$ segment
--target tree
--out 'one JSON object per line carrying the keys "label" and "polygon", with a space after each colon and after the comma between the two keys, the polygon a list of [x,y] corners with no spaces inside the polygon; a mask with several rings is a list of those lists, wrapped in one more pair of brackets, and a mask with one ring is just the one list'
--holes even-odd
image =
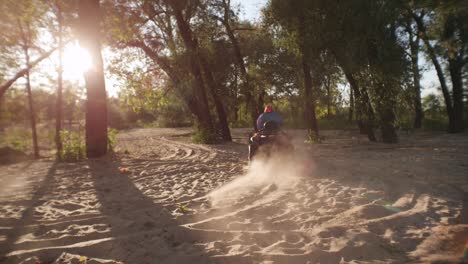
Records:
{"label": "tree", "polygon": [[319,85],[319,73],[315,70],[312,72],[311,62],[317,61],[323,49],[320,44],[320,36],[312,33],[312,28],[321,26],[322,20],[314,15],[313,11],[316,7],[315,2],[305,1],[277,1],[273,0],[269,2],[269,6],[266,12],[271,24],[283,30],[282,36],[292,44],[288,47],[297,53],[300,58],[303,76],[304,106],[304,112],[305,120],[307,124],[310,138],[316,140],[319,136],[319,132],[316,114],[316,105],[317,93]]}
{"label": "tree", "polygon": [[[30,77],[30,70],[28,69],[25,74],[26,80],[26,87],[28,95],[28,102],[30,119],[32,132],[33,146],[33,151],[35,159],[39,158],[39,149],[37,136],[36,121],[36,114],[34,108],[31,86]],[[24,53],[25,61],[26,68],[30,68],[30,50],[33,40],[33,36],[31,30],[31,26],[28,22],[24,22],[18,19],[18,27],[20,30],[20,36],[22,43],[21,45]]]}
{"label": "tree", "polygon": [[62,152],[62,148],[61,133],[62,127],[63,105],[63,101],[62,97],[63,91],[63,51],[64,47],[63,38],[64,31],[63,29],[64,25],[62,8],[62,4],[59,0],[54,2],[55,13],[57,18],[58,30],[57,34],[58,42],[58,49],[59,53],[58,57],[59,59],[57,71],[58,75],[57,82],[57,90],[56,111],[55,109],[56,117],[56,121],[55,139],[57,154],[58,156]]}
{"label": "tree", "polygon": [[20,77],[25,77],[25,84],[28,96],[29,117],[32,131],[33,153],[35,158],[39,158],[39,149],[37,137],[36,122],[36,115],[32,93],[30,75],[30,71],[32,64],[41,61],[42,57],[32,63],[31,58],[35,50],[40,50],[36,45],[38,37],[38,29],[41,25],[43,15],[45,10],[43,5],[39,2],[31,1],[23,1],[19,2],[11,1],[2,2],[1,9],[5,9],[5,22],[2,26],[5,33],[4,38],[6,45],[13,56],[17,56],[21,53],[24,60],[24,69],[20,71],[11,79],[4,84],[0,89],[1,95]]}
{"label": "tree", "polygon": [[92,59],[92,67],[84,74],[86,85],[87,100],[86,103],[86,154],[88,158],[100,157],[106,154],[108,149],[107,134],[107,102],[104,78],[100,39],[101,32],[100,30],[101,16],[99,0],[79,0],[79,7],[80,31],[80,45],[88,51]]}
{"label": "tree", "polygon": [[206,86],[203,78],[201,66],[201,57],[197,39],[190,27],[190,23],[186,19],[183,12],[184,10],[188,13],[190,5],[183,6],[183,2],[175,2],[167,0],[165,2],[171,7],[180,34],[188,53],[190,69],[194,80],[194,95],[196,102],[196,107],[198,115],[198,124],[202,132],[209,134],[213,133],[214,129],[208,105],[208,99],[206,95]]}
{"label": "tree", "polygon": [[[204,59],[196,26],[191,20],[197,13],[199,2],[193,2],[153,1],[155,2],[143,1],[141,5],[135,6],[129,1],[122,1],[117,4],[112,1],[105,4],[112,10],[113,21],[121,21],[116,26],[109,26],[110,36],[119,48],[135,47],[142,50],[155,65],[166,73],[179,95],[186,103],[196,120],[198,132],[205,135],[206,143],[216,141],[217,135],[210,109],[210,96],[215,101],[210,84],[209,68],[203,66]],[[229,130],[227,121],[220,112],[219,106],[217,110],[219,121],[223,120],[223,136],[226,140],[231,136],[227,134]]]}
{"label": "tree", "polygon": [[[217,11],[219,15],[215,13],[211,14],[214,17],[221,22],[225,29],[226,33],[228,37],[231,42],[234,53],[235,58],[241,74],[244,83],[243,94],[244,92],[247,107],[251,107],[250,108],[251,117],[254,130],[257,130],[256,124],[256,120],[259,113],[256,104],[255,99],[253,95],[255,94],[252,84],[251,78],[247,70],[242,52],[239,44],[238,39],[235,35],[235,31],[233,28],[233,13],[234,13],[231,9],[231,0],[215,0],[212,4],[215,8],[215,12]],[[262,104],[260,107],[264,106]]]}
{"label": "tree", "polygon": [[[452,133],[462,132],[464,128],[463,117],[463,70],[468,61],[467,51],[468,47],[468,13],[466,8],[457,8],[462,6],[456,3],[452,4],[448,3],[426,3],[422,1],[416,1],[417,6],[407,7],[408,12],[410,13],[417,24],[420,35],[425,45],[427,53],[431,60],[436,70],[442,90],[449,122],[449,126],[448,131]],[[447,69],[450,76],[452,92],[449,88],[441,59],[445,60]],[[428,13],[427,11],[437,11],[435,12],[429,12],[434,15],[425,19],[421,12]],[[427,20],[430,24],[428,29]]]}
{"label": "tree", "polygon": [[421,128],[422,124],[423,115],[421,99],[421,89],[420,80],[421,78],[419,66],[420,37],[417,29],[412,21],[412,17],[406,17],[405,29],[408,35],[408,42],[410,50],[409,56],[411,59],[411,65],[413,81],[412,85],[413,87],[413,94],[414,116],[414,122],[413,126],[417,129]]}
{"label": "tree", "polygon": [[354,96],[353,91],[351,88],[349,91],[349,108],[348,119],[350,122],[353,121],[354,115]]}
{"label": "tree", "polygon": [[31,62],[26,66],[15,74],[15,75],[0,86],[0,98],[2,98],[6,92],[8,88],[9,88],[19,79],[24,76],[34,67],[42,61],[48,58],[56,49],[57,48],[54,48],[49,51],[44,53],[38,58],[35,60]]}

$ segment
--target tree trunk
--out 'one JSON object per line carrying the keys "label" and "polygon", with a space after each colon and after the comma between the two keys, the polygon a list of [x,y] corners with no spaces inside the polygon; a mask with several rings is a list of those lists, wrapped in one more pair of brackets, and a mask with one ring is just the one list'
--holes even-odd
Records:
{"label": "tree trunk", "polygon": [[395,88],[391,87],[387,84],[381,83],[383,84],[376,84],[380,86],[380,89],[377,89],[378,103],[377,102],[378,112],[380,117],[382,140],[385,143],[398,143],[398,136],[396,132],[395,125],[396,116],[395,111],[396,102],[395,97],[391,96],[390,92]]}
{"label": "tree trunk", "polygon": [[348,118],[349,121],[352,122],[354,114],[354,96],[353,92],[354,93],[352,88],[350,86],[350,102]]}
{"label": "tree trunk", "polygon": [[57,91],[56,114],[56,123],[55,140],[57,152],[57,156],[59,156],[62,150],[62,142],[60,137],[60,133],[62,128],[62,117],[63,109],[62,104],[63,80],[62,75],[63,77],[63,21],[62,12],[61,8],[60,3],[56,3],[57,12],[58,28],[59,26],[58,33],[58,41],[59,57],[58,74],[58,78],[57,83],[58,81]]}
{"label": "tree trunk", "polygon": [[198,111],[197,120],[198,118],[198,129],[210,134],[215,132],[209,109],[207,96],[206,95],[205,85],[200,67],[200,56],[198,48],[198,44],[191,31],[189,23],[184,18],[182,12],[179,8],[178,3],[166,0],[167,3],[172,7],[179,31],[185,45],[189,53],[190,65],[191,72],[195,80],[194,83],[194,103]]}
{"label": "tree trunk", "polygon": [[[375,42],[371,42],[368,46],[368,51],[370,55],[368,58],[368,66],[367,75],[369,79],[369,83],[373,89],[372,90],[375,100],[375,104],[380,123],[382,138],[383,143],[397,143],[398,141],[395,124],[396,120],[396,116],[395,111],[397,103],[397,97],[400,86],[399,80],[402,76],[385,72],[385,67],[382,67],[382,63],[387,63],[384,53],[381,52],[382,47],[378,47]],[[398,46],[395,30],[395,24],[391,24],[390,33],[391,31],[390,39],[385,40],[391,45]],[[367,91],[363,89],[363,93],[370,106],[370,100]]]}
{"label": "tree trunk", "polygon": [[451,129],[456,127],[454,123],[455,122],[454,113],[449,91],[444,73],[437,57],[436,53],[429,40],[424,23],[421,17],[413,13],[412,15],[416,22],[422,39],[427,49],[430,58],[433,63],[437,73],[443,94],[444,99],[445,101],[446,109],[449,119],[449,132],[456,132]]}
{"label": "tree trunk", "polygon": [[316,116],[315,103],[315,99],[313,95],[313,85],[310,66],[302,54],[302,68],[304,76],[304,88],[305,110],[305,119],[307,123],[309,137],[318,140],[319,136],[319,131]]}
{"label": "tree trunk", "polygon": [[30,61],[29,51],[31,43],[31,35],[29,25],[26,25],[26,33],[20,20],[18,20],[18,26],[19,26],[22,43],[22,46],[25,57],[26,69],[25,75],[26,79],[26,86],[28,97],[28,103],[30,114],[30,120],[32,133],[33,149],[33,154],[35,159],[38,159],[40,157],[38,144],[36,122],[36,116],[35,112],[30,81],[30,70],[31,66]]}
{"label": "tree trunk", "polygon": [[[225,26],[226,32],[233,46],[234,52],[235,57],[241,73],[241,75],[244,81],[244,93],[246,100],[247,108],[251,107],[250,110],[252,121],[253,129],[257,131],[256,124],[257,115],[263,111],[257,112],[257,107],[255,103],[255,99],[253,98],[254,90],[252,86],[251,87],[251,82],[249,74],[248,74],[240,48],[238,42],[230,25],[230,18],[229,14],[230,10],[230,1],[223,0],[224,10],[224,16],[222,20],[223,25]],[[262,105],[260,108],[264,107]]]}
{"label": "tree trunk", "polygon": [[263,108],[265,104],[264,101],[266,93],[265,90],[261,90],[263,91],[259,92],[257,105],[257,113],[262,113],[264,110],[264,108]]}
{"label": "tree trunk", "polygon": [[[32,94],[30,82],[30,76],[29,69],[26,74],[26,84],[28,97],[28,101],[30,113],[30,118],[32,133],[33,144],[34,158],[37,159],[40,157],[38,143],[37,133],[36,122],[36,118]],[[26,64],[27,65],[29,65],[29,57],[28,48],[25,48]]]}
{"label": "tree trunk", "polygon": [[330,119],[331,113],[331,99],[330,88],[330,84],[329,80],[326,80],[327,99],[327,119]]}
{"label": "tree trunk", "polygon": [[101,14],[100,11],[99,0],[79,0],[79,16],[81,29],[80,36],[80,45],[88,51],[92,59],[92,66],[84,75],[86,86],[87,97],[86,106],[86,153],[88,158],[100,157],[106,154],[108,149],[107,126],[107,100],[104,77],[102,55],[101,56],[100,31]]}
{"label": "tree trunk", "polygon": [[[169,77],[176,87],[179,86],[184,86],[183,81],[169,64],[166,58],[160,56],[153,50],[143,42],[134,40],[126,43],[129,46],[139,48],[143,50],[146,55],[154,61],[154,63],[158,64],[161,68]],[[200,103],[195,96],[184,96],[183,99],[189,109],[195,117],[198,125],[198,129],[206,129],[200,126],[206,115],[200,108]],[[214,132],[212,125],[210,130],[210,132]],[[196,93],[195,88],[191,92]],[[211,115],[209,118],[211,125]]]}
{"label": "tree trunk", "polygon": [[366,121],[365,126],[369,140],[374,142],[377,141],[376,136],[375,138],[374,130],[375,114],[374,109],[371,104],[369,96],[366,88],[365,87],[361,87],[361,92],[363,103],[365,110],[367,120]]}
{"label": "tree trunk", "polygon": [[356,117],[361,134],[367,134],[369,140],[375,142],[376,140],[373,127],[374,116],[374,112],[368,96],[367,91],[363,89],[362,94],[356,80],[349,70],[345,67],[341,66],[342,69],[347,79],[354,94],[355,101]]}
{"label": "tree trunk", "polygon": [[464,128],[463,117],[463,113],[464,109],[463,104],[463,79],[462,75],[463,69],[462,59],[458,57],[453,59],[449,59],[449,70],[452,82],[453,95],[453,121],[450,125],[449,132],[456,133],[463,132]]}
{"label": "tree trunk", "polygon": [[228,141],[232,141],[232,137],[230,132],[228,120],[224,106],[220,99],[216,90],[217,85],[212,74],[212,72],[205,59],[201,58],[202,65],[210,92],[214,102],[218,117],[220,129],[221,129],[221,133],[223,140]]}
{"label": "tree trunk", "polygon": [[409,35],[409,41],[411,53],[411,63],[413,75],[413,100],[415,113],[414,122],[414,129],[418,129],[422,127],[423,111],[422,112],[421,96],[420,73],[418,58],[419,52],[420,39],[419,35],[416,36],[416,40],[414,40],[414,33],[411,25],[411,21],[408,21],[407,27],[407,31]]}

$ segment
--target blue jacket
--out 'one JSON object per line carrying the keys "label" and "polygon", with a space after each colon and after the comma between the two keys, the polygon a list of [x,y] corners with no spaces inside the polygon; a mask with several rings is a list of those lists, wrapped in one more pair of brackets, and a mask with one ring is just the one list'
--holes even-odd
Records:
{"label": "blue jacket", "polygon": [[264,112],[266,113],[262,113],[258,118],[256,124],[257,124],[257,128],[259,131],[263,129],[263,125],[267,122],[269,121],[273,121],[277,123],[281,127],[283,123],[283,119],[279,113],[275,112],[268,112],[270,113]]}

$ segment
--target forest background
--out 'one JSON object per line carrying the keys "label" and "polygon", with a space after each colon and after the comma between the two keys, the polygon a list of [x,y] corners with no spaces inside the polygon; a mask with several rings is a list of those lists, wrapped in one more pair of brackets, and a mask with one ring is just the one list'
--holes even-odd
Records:
{"label": "forest background", "polygon": [[[320,129],[358,129],[372,141],[397,143],[399,131],[417,129],[458,133],[468,126],[468,111],[466,91],[467,67],[468,4],[462,0],[442,1],[428,0],[406,1],[324,1],[272,0],[265,2],[256,18],[249,4],[227,0],[171,1],[120,0],[116,1],[75,1],[5,0],[0,3],[0,10],[5,15],[0,21],[0,116],[0,143],[22,151],[31,150],[37,158],[41,149],[49,150],[55,141],[58,155],[65,155],[67,151],[77,152],[72,158],[84,157],[86,145],[91,146],[88,134],[106,136],[112,146],[114,130],[107,135],[107,127],[122,129],[137,127],[195,127],[194,142],[213,143],[231,140],[230,127],[251,127],[266,103],[272,103],[285,118],[287,127],[308,129],[310,142],[320,141]],[[96,93],[91,90],[85,73],[95,71],[105,77],[107,93],[100,84]],[[97,128],[85,123],[96,111],[105,115],[97,119]]]}

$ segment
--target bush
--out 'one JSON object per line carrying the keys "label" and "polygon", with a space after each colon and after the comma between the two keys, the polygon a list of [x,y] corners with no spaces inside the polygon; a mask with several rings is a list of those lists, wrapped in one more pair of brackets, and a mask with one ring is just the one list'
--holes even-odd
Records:
{"label": "bush", "polygon": [[14,138],[10,143],[14,150],[22,152],[25,152],[26,149],[28,144],[26,143],[24,139]]}
{"label": "bush", "polygon": [[[60,136],[62,143],[62,150],[59,154],[59,158],[61,161],[72,162],[83,160],[86,156],[86,146],[83,138],[80,131],[61,130]],[[110,127],[107,134],[108,140],[108,151],[113,152],[115,148],[117,142],[117,138],[118,131]]]}
{"label": "bush", "polygon": [[114,152],[115,146],[117,142],[117,135],[118,131],[116,129],[110,128],[109,127],[107,135],[108,139],[108,151],[110,152]]}
{"label": "bush", "polygon": [[69,162],[78,161],[84,159],[85,157],[86,150],[84,141],[79,132],[72,131],[66,130],[61,130],[60,136],[62,143],[62,149],[59,155],[59,159],[63,161]]}
{"label": "bush", "polygon": [[192,137],[192,142],[198,144],[214,144],[219,143],[219,139],[217,135],[216,134],[206,130],[200,129],[199,128]]}

